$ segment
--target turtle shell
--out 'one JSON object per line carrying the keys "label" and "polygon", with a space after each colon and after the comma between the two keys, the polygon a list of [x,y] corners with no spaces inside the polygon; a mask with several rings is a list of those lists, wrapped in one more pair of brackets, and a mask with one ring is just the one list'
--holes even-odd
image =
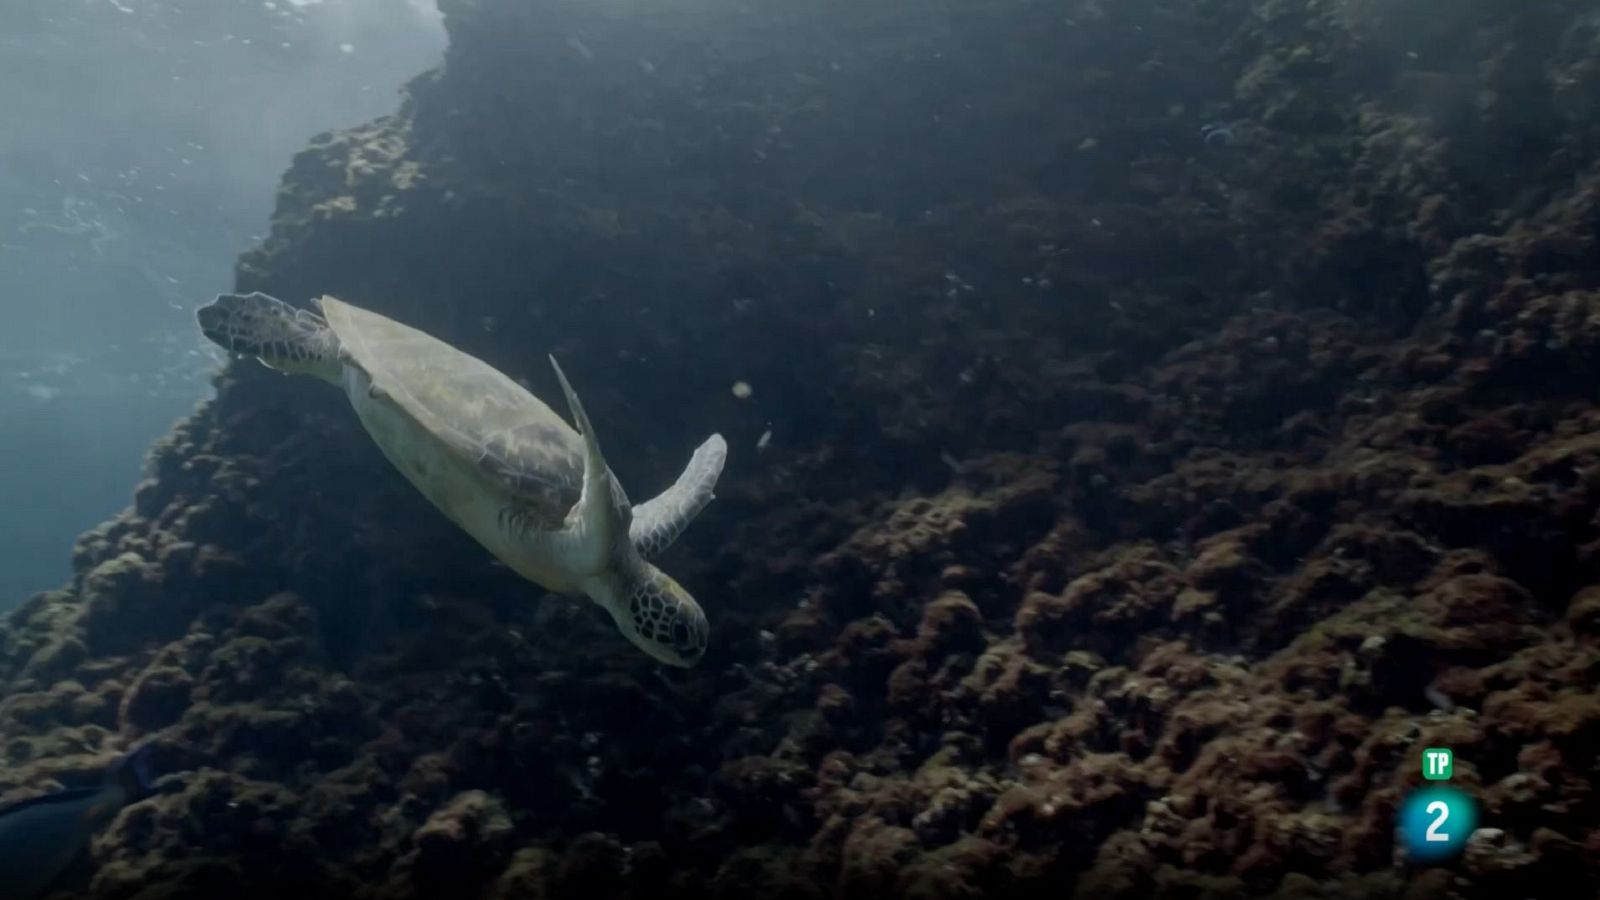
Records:
{"label": "turtle shell", "polygon": [[[505,488],[535,528],[558,529],[580,496],[583,478],[584,443],[580,435],[540,399],[492,366],[425,333],[374,312],[325,296],[320,301],[323,315],[340,340],[347,359],[369,373],[375,398],[392,403],[456,455]],[[623,496],[613,477],[613,490]]]}

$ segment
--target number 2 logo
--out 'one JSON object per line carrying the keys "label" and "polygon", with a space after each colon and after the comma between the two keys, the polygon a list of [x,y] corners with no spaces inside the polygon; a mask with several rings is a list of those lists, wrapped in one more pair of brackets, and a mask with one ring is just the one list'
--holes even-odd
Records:
{"label": "number 2 logo", "polygon": [[1428,827],[1425,832],[1425,840],[1431,842],[1450,842],[1450,836],[1438,830],[1446,822],[1449,816],[1449,805],[1439,799],[1427,804],[1426,812],[1437,816]]}

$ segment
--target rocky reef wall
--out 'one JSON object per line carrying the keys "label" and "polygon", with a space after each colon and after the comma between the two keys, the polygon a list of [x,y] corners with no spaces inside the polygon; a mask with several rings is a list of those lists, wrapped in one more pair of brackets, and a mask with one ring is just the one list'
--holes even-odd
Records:
{"label": "rocky reef wall", "polygon": [[[548,897],[1500,897],[1538,883],[1600,888],[1595,746],[1600,746],[1600,292],[1600,17],[1587,3],[1417,0],[1124,2],[655,4],[447,0],[450,53],[389,118],[319,138],[288,169],[270,237],[239,262],[238,286],[298,301],[327,292],[422,327],[556,397],[544,354],[560,356],[636,500],[666,485],[706,433],[720,429],[733,447],[718,497],[663,563],[708,607],[713,647],[696,670],[658,671],[584,601],[539,596],[436,515],[382,460],[335,390],[240,361],[217,376],[217,395],[156,448],[130,510],[79,541],[73,584],[32,600],[0,626],[0,786],[16,797],[102,764],[122,739],[161,732],[159,795],[128,809],[99,842],[71,897]],[[1420,782],[1416,751],[1441,744],[1458,753],[1457,780],[1481,800],[1483,828],[1458,862],[1428,868],[1405,861],[1392,835],[1398,798]]]}

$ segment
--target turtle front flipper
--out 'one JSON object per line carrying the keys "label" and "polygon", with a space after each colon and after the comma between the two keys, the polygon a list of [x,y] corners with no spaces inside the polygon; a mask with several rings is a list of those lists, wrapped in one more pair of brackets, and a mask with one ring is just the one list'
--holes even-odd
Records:
{"label": "turtle front flipper", "polygon": [[257,292],[249,294],[221,294],[211,303],[197,309],[196,316],[202,332],[209,340],[232,352],[256,357],[264,364],[284,372],[310,374],[336,384],[341,383],[340,340],[320,314],[300,309],[269,295]]}
{"label": "turtle front flipper", "polygon": [[727,446],[720,434],[714,434],[696,449],[687,467],[670,488],[651,500],[633,508],[629,537],[638,552],[647,557],[660,553],[675,540],[714,497],[714,488],[725,463]]}
{"label": "turtle front flipper", "polygon": [[619,542],[628,532],[632,513],[625,499],[613,490],[612,478],[594,430],[581,403],[553,355],[550,359],[567,400],[574,422],[584,441],[584,472],[581,493],[563,530],[550,534],[546,539],[556,542],[560,556],[574,572],[587,575],[597,574],[610,568]]}

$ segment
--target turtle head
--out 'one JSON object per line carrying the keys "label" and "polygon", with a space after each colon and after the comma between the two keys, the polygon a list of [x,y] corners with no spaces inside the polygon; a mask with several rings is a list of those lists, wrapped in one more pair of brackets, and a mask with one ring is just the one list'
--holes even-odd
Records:
{"label": "turtle head", "polygon": [[688,667],[695,665],[703,655],[708,643],[709,624],[703,610],[691,595],[675,580],[647,561],[636,559],[633,564],[609,579],[596,598],[609,612],[621,632],[633,643],[656,660],[673,666]]}

